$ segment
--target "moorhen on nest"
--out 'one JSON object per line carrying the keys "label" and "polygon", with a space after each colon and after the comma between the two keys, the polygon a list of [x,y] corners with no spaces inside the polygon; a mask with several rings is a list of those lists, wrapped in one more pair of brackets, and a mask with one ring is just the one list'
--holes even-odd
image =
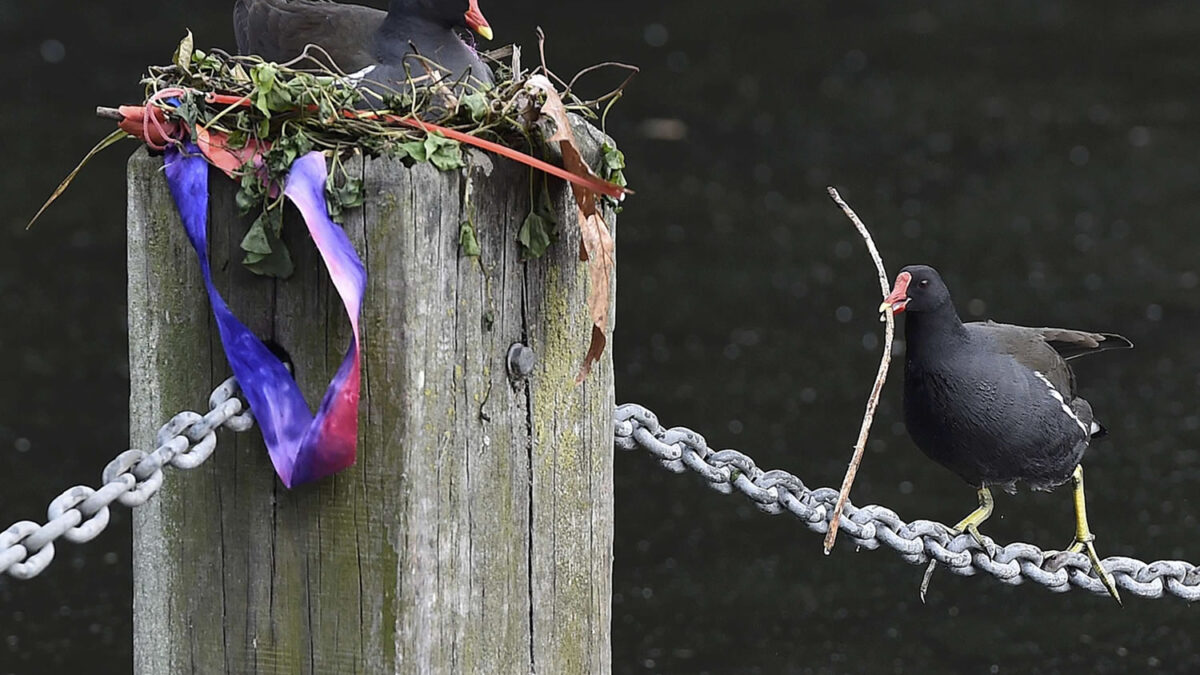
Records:
{"label": "moorhen on nest", "polygon": [[236,0],[234,12],[234,25],[239,54],[256,54],[267,61],[287,62],[301,55],[308,44],[320,46],[343,72],[366,75],[372,81],[384,83],[405,82],[410,75],[415,80],[435,70],[452,82],[467,78],[480,86],[493,84],[492,74],[473,48],[461,39],[454,29],[466,28],[487,39],[493,38],[491,28],[478,7],[477,0],[391,0],[387,12],[361,6],[314,0]]}
{"label": "moorhen on nest", "polygon": [[904,408],[906,427],[914,442],[927,455],[978,489],[979,507],[955,526],[955,532],[970,532],[985,550],[990,550],[977,529],[993,512],[992,486],[1011,492],[1019,480],[1038,491],[1073,482],[1077,532],[1068,552],[1086,552],[1097,575],[1114,599],[1121,601],[1112,577],[1101,565],[1087,521],[1081,460],[1091,439],[1104,433],[1087,401],[1075,395],[1075,378],[1067,361],[1077,357],[1106,350],[1133,347],[1128,340],[1118,335],[1049,328],[1033,328],[990,322],[963,323],[956,312],[947,287],[936,270],[927,266],[908,266],[899,273],[893,289],[879,310],[905,313],[906,358]]}

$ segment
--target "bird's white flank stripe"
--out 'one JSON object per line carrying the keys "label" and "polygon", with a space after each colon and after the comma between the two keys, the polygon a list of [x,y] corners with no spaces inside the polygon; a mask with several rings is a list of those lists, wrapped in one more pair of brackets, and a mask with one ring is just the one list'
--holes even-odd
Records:
{"label": "bird's white flank stripe", "polygon": [[1066,402],[1063,396],[1054,386],[1048,378],[1038,371],[1033,371],[1034,375],[1047,386],[1052,397],[1059,403],[1063,410],[1081,429],[1085,434],[1090,436],[1089,427],[1083,423]]}

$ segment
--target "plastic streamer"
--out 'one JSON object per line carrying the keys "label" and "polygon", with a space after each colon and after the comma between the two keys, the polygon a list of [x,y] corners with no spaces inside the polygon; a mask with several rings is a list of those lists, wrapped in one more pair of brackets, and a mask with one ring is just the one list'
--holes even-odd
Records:
{"label": "plastic streamer", "polygon": [[285,183],[284,194],[299,209],[346,309],[353,331],[352,341],[314,416],[291,374],[281,360],[233,314],[213,284],[207,251],[208,177],[210,166],[194,144],[188,144],[182,151],[172,146],[166,150],[166,174],[171,193],[199,262],[226,357],[261,430],[271,460],[281,481],[289,488],[339,472],[355,462],[358,431],[358,406],[361,380],[359,319],[366,280],[365,268],[343,229],[330,219],[325,203],[326,166],[323,154],[312,152],[294,161]]}

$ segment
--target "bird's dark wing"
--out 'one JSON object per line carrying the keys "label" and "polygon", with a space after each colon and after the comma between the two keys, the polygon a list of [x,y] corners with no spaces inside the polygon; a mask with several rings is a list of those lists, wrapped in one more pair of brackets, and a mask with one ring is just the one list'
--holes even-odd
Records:
{"label": "bird's dark wing", "polygon": [[234,25],[239,54],[257,54],[268,61],[287,62],[300,55],[307,44],[317,44],[325,50],[342,71],[353,72],[374,64],[376,60],[373,53],[376,32],[387,14],[383,11],[361,6],[310,0],[237,0],[234,10]]}
{"label": "bird's dark wing", "polygon": [[1033,329],[1038,331],[1044,340],[1060,354],[1063,358],[1068,360],[1089,354],[1110,350],[1133,348],[1132,342],[1120,335],[1104,333],[1095,333],[1064,329],[1052,328]]}
{"label": "bird's dark wing", "polygon": [[1042,333],[1044,329],[1025,327],[988,321],[965,324],[969,332],[988,342],[995,352],[1010,356],[1019,364],[1046,377],[1057,390],[1069,399],[1073,395],[1075,387],[1074,375],[1063,356],[1048,342]]}
{"label": "bird's dark wing", "polygon": [[1065,396],[1073,396],[1075,389],[1075,377],[1067,361],[1084,355],[1108,350],[1132,348],[1132,342],[1116,334],[1098,333],[1048,327],[1034,328],[988,321],[966,324],[970,330],[992,341],[999,351],[1009,354],[1019,363],[1032,370],[1042,373]]}

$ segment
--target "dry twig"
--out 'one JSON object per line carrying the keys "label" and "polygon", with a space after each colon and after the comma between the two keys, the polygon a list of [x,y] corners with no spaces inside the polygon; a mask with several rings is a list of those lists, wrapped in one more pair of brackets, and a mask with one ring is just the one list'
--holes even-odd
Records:
{"label": "dry twig", "polygon": [[[830,553],[835,543],[843,510],[863,455],[882,388],[886,379],[891,359],[894,335],[894,320],[893,313],[890,309],[884,313],[885,327],[884,347],[877,375],[868,401],[853,455],[844,478],[829,529],[824,541],[824,550],[826,554]],[[888,278],[880,255],[867,228],[855,213],[844,201],[834,187],[827,187],[828,192],[833,200],[843,211],[855,226],[865,242],[878,271],[883,297],[889,294]]]}

